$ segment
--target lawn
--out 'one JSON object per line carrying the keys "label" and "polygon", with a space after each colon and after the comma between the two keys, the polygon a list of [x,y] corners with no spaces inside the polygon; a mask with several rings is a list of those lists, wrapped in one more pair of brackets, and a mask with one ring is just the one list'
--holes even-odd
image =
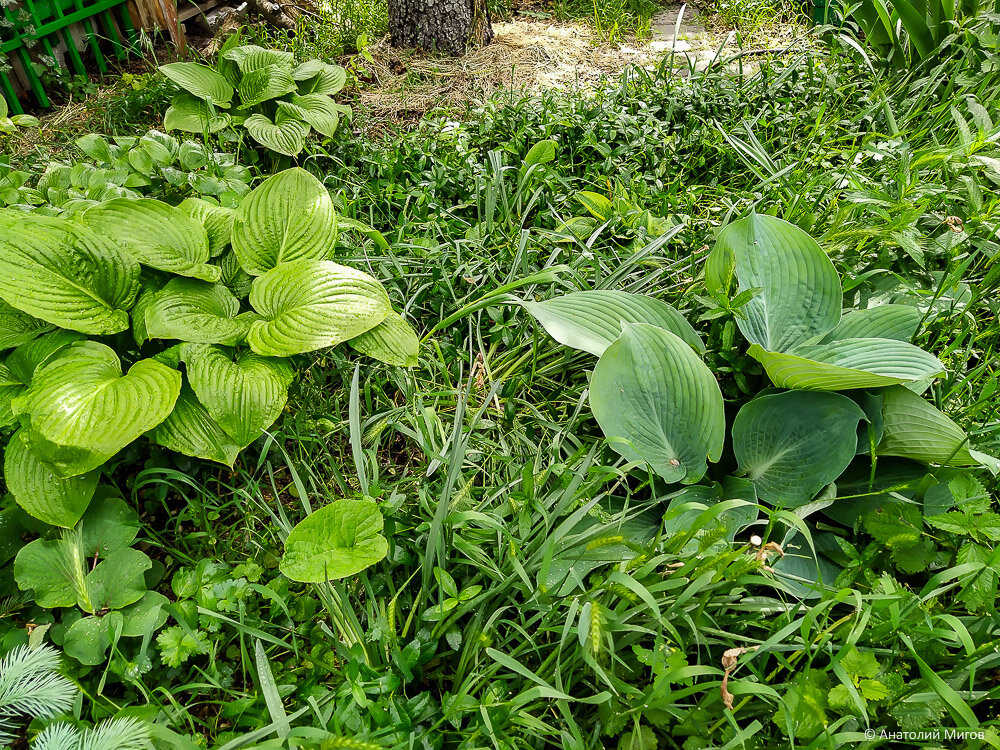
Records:
{"label": "lawn", "polygon": [[[1000,468],[1000,295],[1000,60],[994,15],[962,7],[945,23],[898,0],[889,26],[867,1],[841,26],[808,28],[800,9],[746,2],[700,9],[721,50],[695,66],[670,51],[575,86],[473,77],[416,108],[380,105],[410,88],[437,92],[459,63],[428,56],[388,57],[379,4],[352,3],[337,23],[305,24],[295,36],[250,25],[206,59],[158,54],[83,91],[54,113],[0,119],[0,436],[4,456],[0,551],[0,744],[39,750],[359,748],[901,748],[1000,747],[1000,516],[996,501]],[[551,2],[512,19],[558,31],[573,22],[596,51],[646,46],[651,4]],[[774,13],[794,23],[794,34],[767,26]]]}

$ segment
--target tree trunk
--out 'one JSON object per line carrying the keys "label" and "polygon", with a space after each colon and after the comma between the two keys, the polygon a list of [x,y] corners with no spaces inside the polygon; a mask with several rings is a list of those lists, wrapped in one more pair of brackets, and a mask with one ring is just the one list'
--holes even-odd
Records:
{"label": "tree trunk", "polygon": [[468,48],[488,44],[492,39],[493,33],[487,0],[388,0],[388,19],[392,45],[399,47],[415,47],[458,55],[464,54]]}

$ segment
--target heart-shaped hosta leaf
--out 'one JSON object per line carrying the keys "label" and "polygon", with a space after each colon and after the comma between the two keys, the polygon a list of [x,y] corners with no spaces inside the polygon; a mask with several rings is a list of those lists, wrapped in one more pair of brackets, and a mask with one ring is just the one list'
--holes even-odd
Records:
{"label": "heart-shaped hosta leaf", "polygon": [[706,350],[701,339],[684,317],[671,305],[656,299],[626,292],[597,290],[574,292],[542,302],[519,302],[545,329],[559,343],[600,357],[611,343],[620,336],[623,323],[645,323],[669,331],[679,337],[699,352]]}
{"label": "heart-shaped hosta leaf", "polygon": [[858,423],[865,418],[864,412],[854,401],[840,394],[820,392],[789,391],[756,397],[742,407],[733,422],[732,433],[734,451],[739,467],[754,484],[761,499],[779,507],[796,507],[807,503],[824,487],[835,480],[847,467],[856,454]]}
{"label": "heart-shaped hosta leaf", "polygon": [[342,499],[316,510],[293,528],[285,542],[285,551],[280,564],[281,572],[294,581],[316,583],[353,576],[386,557],[388,548],[387,541],[382,534],[383,518],[375,503],[368,500]]}
{"label": "heart-shaped hosta leaf", "polygon": [[217,281],[221,273],[217,267],[208,264],[209,248],[207,233],[202,225],[178,209],[154,199],[122,199],[113,200],[91,207],[83,213],[81,220],[100,234],[126,249],[142,264],[160,270],[208,281]]}
{"label": "heart-shaped hosta leaf", "polygon": [[228,345],[238,345],[244,341],[252,323],[258,317],[252,313],[239,314],[240,303],[223,284],[200,281],[192,279],[174,278],[161,290],[157,292],[146,308],[145,316],[146,332],[149,338],[175,339],[195,343],[218,343]]}
{"label": "heart-shaped hosta leaf", "polygon": [[902,386],[894,386],[883,391],[883,435],[877,449],[877,456],[897,456],[923,462],[953,466],[983,465],[995,474],[1000,470],[1000,460],[994,457],[969,448],[968,437],[963,429],[947,416],[919,395]]}
{"label": "heart-shaped hosta leaf", "polygon": [[12,400],[24,390],[24,384],[17,379],[6,365],[0,363],[0,427],[5,427],[15,423],[17,421],[12,412],[11,407]]}
{"label": "heart-shaped hosta leaf", "polygon": [[798,346],[786,353],[768,352],[755,344],[750,347],[749,354],[762,363],[770,379],[777,387],[816,390],[841,390],[880,387],[912,382],[944,373],[945,367],[936,357],[908,343],[891,339],[845,339],[826,344]]}
{"label": "heart-shaped hosta leaf", "polygon": [[0,351],[21,345],[34,339],[41,334],[52,329],[52,325],[31,316],[11,306],[0,298]]}
{"label": "heart-shaped hosta leaf", "polygon": [[37,458],[27,444],[16,433],[8,442],[4,458],[4,481],[18,504],[30,515],[46,523],[67,528],[74,527],[88,507],[96,489],[99,475],[97,470],[78,476],[63,478],[54,473],[52,469]]}
{"label": "heart-shaped hosta leaf", "polygon": [[245,74],[263,68],[277,64],[291,69],[294,59],[293,53],[279,50],[268,49],[255,45],[243,45],[225,51],[221,56],[225,60],[235,63],[241,73]]}
{"label": "heart-shaped hosta leaf", "polygon": [[240,446],[246,446],[264,433],[281,414],[287,400],[287,392],[294,374],[292,367],[285,359],[261,356],[245,351],[239,353],[233,358],[225,351],[215,346],[188,344],[183,347],[182,356],[187,368],[188,380],[199,400],[222,429]]}
{"label": "heart-shaped hosta leaf", "polygon": [[807,541],[798,530],[788,533],[781,546],[785,554],[774,562],[775,582],[782,589],[801,599],[818,598],[825,591],[834,591],[836,579],[844,568],[834,562],[828,555],[843,556],[836,535],[828,533],[813,533],[812,538],[816,553],[815,555]]}
{"label": "heart-shaped hosta leaf", "polygon": [[254,281],[250,297],[251,306],[266,320],[253,322],[248,339],[249,346],[255,353],[265,356],[289,356],[329,347],[356,337],[378,325],[392,312],[387,293],[379,281],[360,271],[328,261],[303,260],[283,263]]}
{"label": "heart-shaped hosta leaf", "polygon": [[213,113],[205,101],[186,93],[180,93],[174,97],[164,116],[164,129],[168,131],[175,130],[199,134],[214,133],[223,130],[232,124],[232,117],[223,111],[217,110]]}
{"label": "heart-shaped hosta leaf", "polygon": [[211,68],[197,63],[189,62],[176,62],[159,66],[159,70],[168,78],[184,90],[200,99],[210,100],[216,105],[229,106],[233,97],[234,89],[222,75]]}
{"label": "heart-shaped hosta leaf", "polygon": [[332,137],[339,123],[339,106],[328,96],[320,94],[309,94],[302,96],[296,95],[291,97],[291,101],[278,101],[278,107],[292,115],[296,118],[305,122],[322,135]]}
{"label": "heart-shaped hosta leaf", "polygon": [[286,65],[276,64],[257,69],[249,72],[245,72],[238,86],[241,108],[246,109],[287,94],[297,92],[296,82],[292,79],[290,67]]}
{"label": "heart-shaped hosta leaf", "polygon": [[907,305],[887,304],[882,306],[861,310],[853,310],[845,314],[835,328],[825,335],[818,343],[831,343],[839,340],[865,338],[892,339],[909,343],[918,328],[922,315],[918,308]]}
{"label": "heart-shaped hosta leaf", "polygon": [[0,209],[0,297],[13,307],[59,327],[94,335],[112,334],[128,329],[128,309],[134,302],[139,286],[139,267],[135,260],[86,228],[64,220]]}
{"label": "heart-shaped hosta leaf", "polygon": [[825,334],[836,326],[841,317],[842,289],[839,275],[823,249],[806,233],[794,225],[771,216],[755,214],[730,224],[721,231],[706,265],[706,284],[714,294],[726,294],[735,271],[739,292],[758,290],[741,309],[742,315],[736,318],[737,325],[750,342],[772,352],[783,352],[813,337]]}
{"label": "heart-shaped hosta leaf", "polygon": [[305,139],[309,132],[309,126],[302,121],[289,116],[280,110],[274,123],[261,114],[254,114],[248,117],[244,124],[251,137],[260,144],[278,153],[290,156],[297,156],[305,146]]}
{"label": "heart-shaped hosta leaf", "polygon": [[6,361],[6,365],[17,381],[26,386],[31,384],[34,372],[55,357],[55,355],[66,347],[85,338],[81,333],[63,330],[58,330],[43,335],[32,341],[21,345],[11,352]]}
{"label": "heart-shaped hosta leaf", "polygon": [[210,257],[215,257],[221,254],[230,243],[235,219],[235,210],[213,204],[198,198],[187,198],[177,207],[184,213],[201,224],[205,229],[208,239]]}
{"label": "heart-shaped hosta leaf", "polygon": [[402,367],[413,367],[417,365],[420,345],[416,332],[399,314],[393,311],[378,325],[357,337],[349,340],[349,345],[358,351],[382,362]]}
{"label": "heart-shaped hosta leaf", "polygon": [[243,268],[252,275],[260,276],[281,263],[300,260],[323,260],[331,257],[336,240],[336,226],[334,208],[328,191],[316,178],[301,168],[286,170],[267,179],[244,199],[237,210],[232,239],[233,248]]}
{"label": "heart-shaped hosta leaf", "polygon": [[327,64],[317,60],[309,60],[296,67],[292,72],[293,79],[298,81],[298,90],[301,95],[311,94],[332,95],[337,93],[345,86],[347,79],[346,70],[340,66]]}
{"label": "heart-shaped hosta leaf", "polygon": [[212,418],[191,389],[185,386],[181,391],[173,410],[167,418],[149,433],[149,437],[157,444],[182,454],[190,456],[218,462],[231,468],[242,447],[236,443],[232,439]]}
{"label": "heart-shaped hosta leaf", "polygon": [[611,446],[628,460],[644,462],[669,482],[694,483],[706,473],[708,461],[717,461],[721,454],[725,436],[723,398],[716,379],[688,343],[669,331],[646,324],[625,323],[619,338],[606,349],[594,369],[590,390],[591,407]]}
{"label": "heart-shaped hosta leaf", "polygon": [[22,435],[39,459],[52,465],[57,474],[64,477],[81,475],[98,467],[139,436],[164,420],[172,409],[180,389],[180,373],[152,360],[139,360],[123,377],[120,360],[112,349],[96,342],[88,341],[71,345],[35,372],[30,388],[12,401],[12,409],[23,425]]}

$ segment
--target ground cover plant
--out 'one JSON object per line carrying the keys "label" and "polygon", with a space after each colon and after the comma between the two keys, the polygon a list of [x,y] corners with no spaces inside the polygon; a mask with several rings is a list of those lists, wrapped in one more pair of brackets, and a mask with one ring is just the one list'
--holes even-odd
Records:
{"label": "ground cover plant", "polygon": [[[129,139],[80,134],[77,154],[17,161],[0,173],[0,261],[17,272],[0,278],[4,473],[0,526],[0,730],[22,747],[289,748],[700,748],[997,746],[999,519],[996,503],[1000,416],[996,401],[1000,110],[984,35],[955,35],[911,70],[868,53],[878,40],[833,35],[742,69],[738,60],[679,77],[668,57],[657,70],[635,69],[595,90],[506,95],[428,117],[416,128],[385,137],[338,129],[336,143],[304,139],[297,169],[262,158],[227,129],[189,139],[141,128]],[[285,61],[254,31],[262,59]],[[273,47],[315,50],[299,36]]]}

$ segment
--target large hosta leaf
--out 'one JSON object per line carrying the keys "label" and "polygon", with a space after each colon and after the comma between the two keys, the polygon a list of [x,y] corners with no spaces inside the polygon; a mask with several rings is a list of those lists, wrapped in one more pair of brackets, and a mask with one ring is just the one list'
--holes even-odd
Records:
{"label": "large hosta leaf", "polygon": [[916,307],[896,304],[887,304],[882,306],[861,310],[853,310],[845,314],[835,328],[825,335],[818,343],[830,343],[844,339],[870,338],[893,339],[898,341],[909,342],[918,328],[922,315]]}
{"label": "large hosta leaf", "polygon": [[154,199],[115,199],[92,207],[83,213],[81,220],[99,233],[128,250],[142,264],[160,270],[208,281],[217,281],[221,273],[217,267],[207,264],[210,250],[206,230],[201,224],[178,209]]}
{"label": "large hosta leaf", "polygon": [[224,111],[211,111],[207,103],[201,99],[186,93],[181,93],[174,97],[164,116],[164,129],[168,131],[175,130],[199,134],[214,133],[223,130],[232,124],[232,117]]}
{"label": "large hosta leaf", "polygon": [[376,504],[369,500],[341,499],[314,511],[292,529],[285,542],[285,551],[280,564],[280,571],[292,580],[310,583],[320,583],[330,579],[341,579],[356,574],[384,558],[388,550],[387,540],[382,536],[383,518]]}
{"label": "large hosta leaf", "polygon": [[58,330],[46,334],[30,342],[21,345],[11,352],[7,359],[6,364],[11,374],[21,383],[26,386],[31,384],[35,371],[51,360],[61,351],[73,343],[84,340],[84,336],[80,333],[63,330]]}
{"label": "large hosta leaf", "polygon": [[187,215],[202,224],[208,237],[210,257],[215,257],[221,254],[230,243],[235,219],[235,211],[229,208],[212,204],[199,198],[187,198],[179,204],[178,208]]}
{"label": "large hosta leaf", "polygon": [[188,379],[199,400],[222,429],[240,446],[246,446],[264,433],[281,414],[287,400],[287,392],[295,371],[285,359],[265,357],[244,351],[233,356],[219,347],[193,344],[183,346],[182,356],[187,368]]}
{"label": "large hosta leaf", "polygon": [[14,398],[22,392],[24,388],[24,384],[17,379],[6,365],[0,363],[0,427],[4,427],[16,423],[16,419],[13,414],[11,408],[11,403]]}
{"label": "large hosta leaf", "polygon": [[702,340],[683,316],[669,304],[650,297],[618,291],[595,290],[569,293],[543,302],[519,302],[545,329],[559,343],[582,350],[600,357],[611,343],[620,336],[623,323],[645,323],[671,332],[702,353],[705,349]]}
{"label": "large hosta leaf", "polygon": [[252,275],[261,275],[283,262],[302,260],[323,260],[331,257],[336,239],[336,226],[334,209],[328,190],[313,176],[301,168],[294,168],[270,177],[247,196],[238,207],[232,238],[233,248],[243,268]]}
{"label": "large hosta leaf", "polygon": [[274,123],[262,114],[249,115],[244,124],[251,137],[260,144],[278,153],[290,156],[297,156],[305,146],[305,139],[309,132],[309,126],[304,122],[290,116],[283,111],[279,111]]}
{"label": "large hosta leaf", "polygon": [[120,360],[112,349],[102,344],[88,341],[70,345],[44,367],[37,370],[27,391],[13,400],[12,409],[23,425],[22,435],[39,459],[52,465],[57,474],[64,477],[81,475],[98,467],[139,436],[164,420],[173,408],[180,388],[180,373],[155,361],[148,359],[138,361],[122,376]]}
{"label": "large hosta leaf", "polygon": [[882,439],[877,448],[877,455],[903,457],[923,462],[953,466],[983,465],[995,474],[1000,470],[1000,460],[992,456],[970,449],[966,432],[951,419],[919,395],[902,386],[894,386],[883,391],[883,415],[884,429]]}
{"label": "large hosta leaf", "polygon": [[290,101],[278,101],[278,107],[305,122],[322,135],[332,137],[339,123],[340,107],[328,96],[321,94],[308,94],[303,96],[296,95],[292,96]]}
{"label": "large hosta leaf", "polygon": [[419,347],[420,343],[416,333],[410,325],[397,312],[391,312],[380,324],[360,335],[349,340],[349,345],[358,351],[382,362],[402,367],[415,367],[418,363]]}
{"label": "large hosta leaf", "polygon": [[733,273],[738,277],[738,291],[757,290],[737,318],[737,325],[749,341],[769,351],[786,351],[812,337],[825,334],[836,326],[841,317],[842,289],[839,275],[823,249],[808,234],[792,224],[767,215],[752,215],[727,226],[720,232],[706,268],[706,282],[713,293],[722,294],[728,289]]}
{"label": "large hosta leaf", "polygon": [[175,339],[195,343],[216,343],[236,346],[244,341],[252,323],[258,316],[252,313],[239,314],[240,302],[223,284],[206,282],[193,279],[174,278],[156,294],[146,307],[145,316],[146,333],[149,338]]}
{"label": "large hosta leaf", "polygon": [[177,62],[159,66],[159,70],[168,78],[184,90],[201,99],[211,99],[213,103],[220,105],[227,106],[231,103],[234,92],[233,88],[223,76],[211,68],[197,63],[189,62]]}
{"label": "large hosta leaf", "polygon": [[274,64],[253,70],[249,72],[245,72],[238,86],[241,108],[249,108],[278,97],[298,91],[295,82],[291,76],[290,66],[279,64]]}
{"label": "large hosta leaf", "polygon": [[761,499],[780,507],[794,507],[807,503],[825,486],[836,479],[847,467],[856,454],[858,423],[865,418],[864,411],[852,400],[839,394],[821,392],[790,391],[782,393],[760,396],[743,405],[733,422],[732,433],[734,451],[739,467],[754,484]]}
{"label": "large hosta leaf", "polygon": [[30,515],[48,524],[68,528],[74,527],[88,507],[94,495],[99,477],[99,472],[95,470],[79,476],[64,478],[56,474],[50,466],[39,460],[24,440],[16,433],[8,442],[4,458],[4,481],[18,504]]}
{"label": "large hosta leaf", "polygon": [[131,256],[119,250],[87,229],[64,220],[4,210],[0,211],[0,297],[13,307],[59,327],[94,335],[112,334],[128,329],[128,309],[134,302],[139,286],[139,266]]}
{"label": "large hosta leaf", "polygon": [[256,45],[243,45],[224,51],[221,56],[224,60],[233,62],[243,74],[274,65],[278,65],[291,68],[294,58],[293,53],[284,51],[264,48]]}
{"label": "large hosta leaf", "polygon": [[0,299],[0,351],[21,345],[34,339],[41,334],[52,329],[52,325],[31,316],[13,307]]}
{"label": "large hosta leaf", "polygon": [[880,387],[912,382],[944,373],[945,367],[936,357],[906,342],[890,339],[861,338],[840,340],[825,344],[798,346],[786,353],[770,352],[755,344],[750,347],[749,354],[761,362],[773,383],[778,387],[817,390],[842,390]]}
{"label": "large hosta leaf", "polygon": [[328,261],[303,260],[283,263],[254,281],[250,297],[251,304],[266,320],[253,322],[247,341],[255,353],[265,356],[289,356],[332,346],[360,335],[382,322],[391,312],[391,305],[384,288],[378,280],[360,271]]}
{"label": "large hosta leaf", "polygon": [[605,350],[594,370],[590,391],[590,402],[595,416],[613,448],[629,460],[645,462],[667,481],[693,483],[705,475],[708,460],[717,461],[721,454],[725,435],[725,425],[722,394],[713,374],[687,343],[669,331],[649,325],[627,323],[622,328],[621,336]]}
{"label": "large hosta leaf", "polygon": [[299,93],[303,95],[310,94],[332,95],[337,93],[345,86],[347,79],[346,70],[340,66],[327,64],[317,60],[309,60],[296,67],[292,72],[292,76],[298,83]]}
{"label": "large hosta leaf", "polygon": [[181,391],[174,408],[170,415],[149,433],[149,437],[158,444],[171,450],[190,456],[218,462],[231,468],[242,447],[234,441],[212,418],[191,389],[185,386]]}

